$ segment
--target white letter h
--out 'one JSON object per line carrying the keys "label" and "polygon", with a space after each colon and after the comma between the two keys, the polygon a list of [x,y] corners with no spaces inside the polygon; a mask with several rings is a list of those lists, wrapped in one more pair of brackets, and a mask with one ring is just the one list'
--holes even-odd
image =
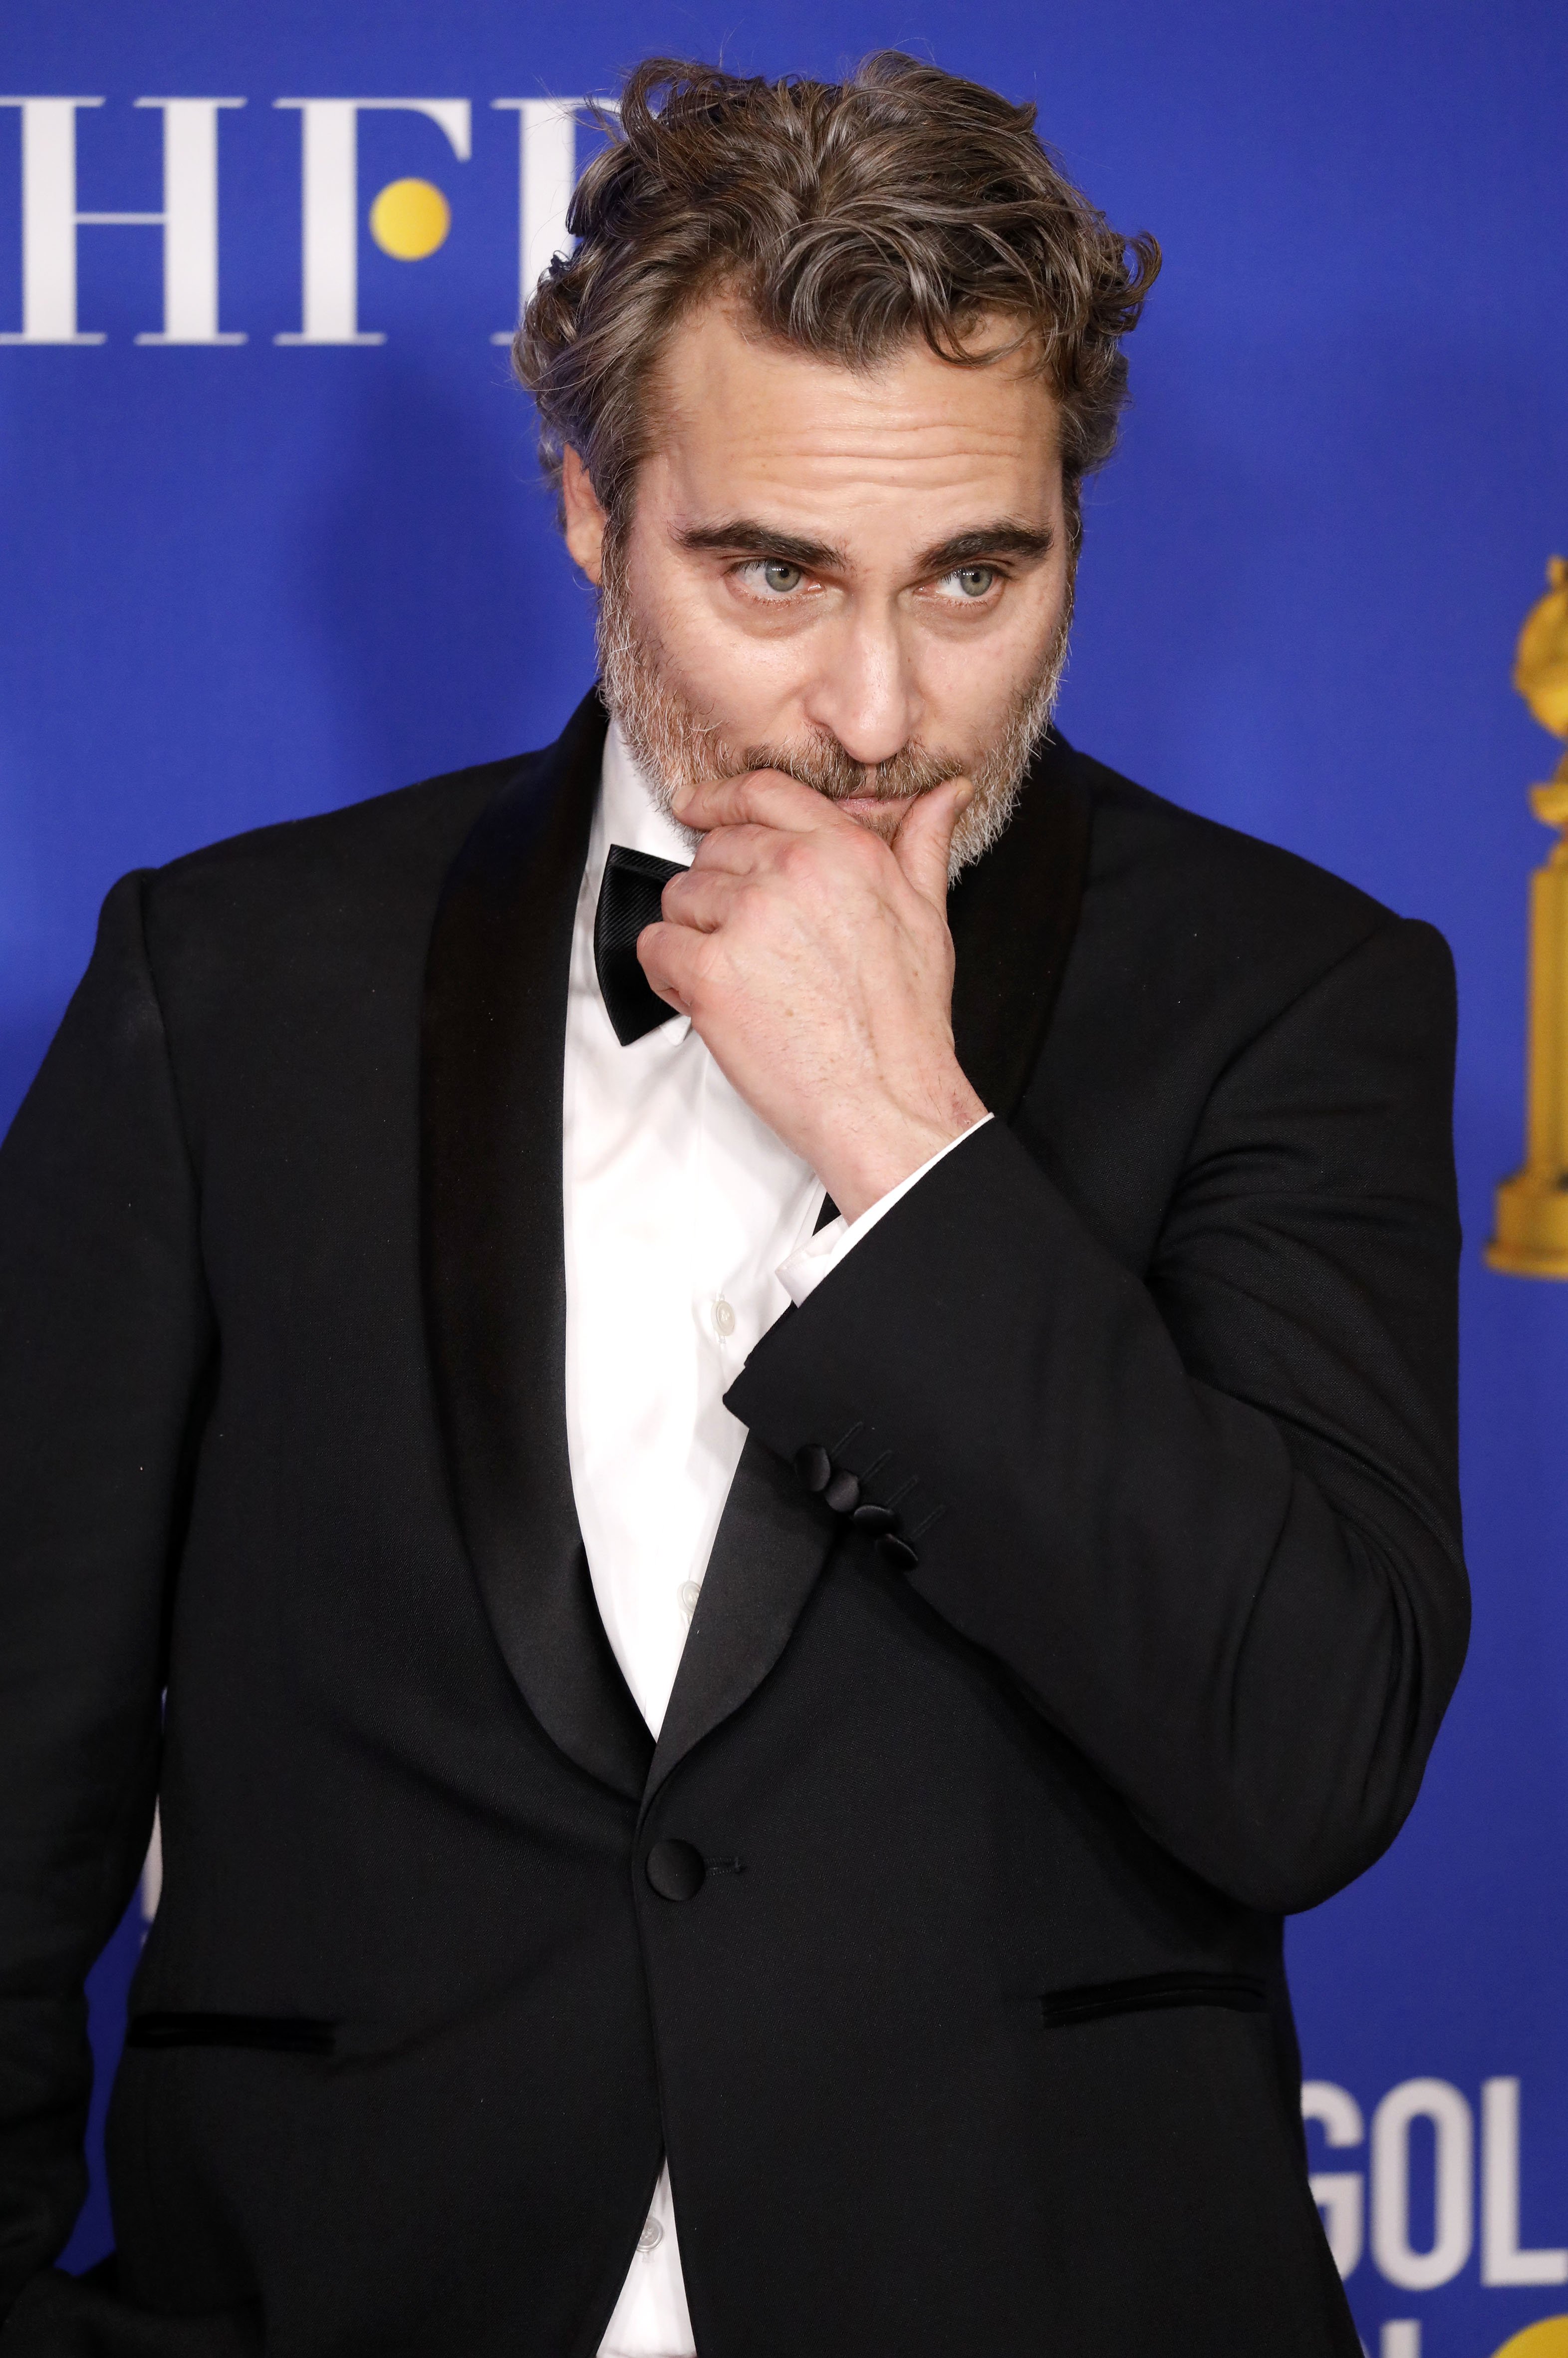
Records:
{"label": "white letter h", "polygon": [[105,335],[78,330],[76,233],[81,225],[160,226],[164,236],[164,324],[161,332],[137,334],[138,344],[242,344],[243,334],[221,334],[218,325],[218,230],[217,112],[244,105],[244,99],[136,99],[135,106],[163,111],[164,209],[159,212],[81,212],[77,210],[76,112],[103,105],[102,98],[2,98],[0,105],[18,107],[22,116],[23,326],[20,332],[0,333],[0,344],[100,344]]}

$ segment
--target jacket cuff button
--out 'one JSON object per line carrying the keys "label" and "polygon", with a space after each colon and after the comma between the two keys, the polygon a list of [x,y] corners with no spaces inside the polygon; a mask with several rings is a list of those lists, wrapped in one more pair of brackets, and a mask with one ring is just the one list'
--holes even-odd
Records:
{"label": "jacket cuff button", "polygon": [[815,1496],[826,1490],[832,1476],[832,1464],[827,1452],[821,1444],[808,1443],[796,1451],[794,1462],[797,1477],[806,1490]]}
{"label": "jacket cuff button", "polygon": [[917,1552],[906,1540],[892,1533],[887,1533],[877,1541],[878,1552],[889,1568],[907,1574],[918,1565],[919,1560]]}
{"label": "jacket cuff button", "polygon": [[852,1513],[860,1502],[860,1484],[858,1478],[846,1469],[840,1469],[833,1475],[823,1494],[827,1504],[836,1513],[846,1515]]}
{"label": "jacket cuff button", "polygon": [[895,1531],[898,1519],[893,1509],[886,1506],[866,1501],[859,1505],[854,1510],[851,1519],[856,1529],[875,1541]]}

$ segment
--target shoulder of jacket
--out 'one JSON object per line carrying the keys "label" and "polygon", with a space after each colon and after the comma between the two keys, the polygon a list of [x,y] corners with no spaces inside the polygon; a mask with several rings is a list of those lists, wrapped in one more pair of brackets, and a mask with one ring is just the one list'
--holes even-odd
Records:
{"label": "shoulder of jacket", "polygon": [[1401,923],[1394,912],[1360,888],[1297,853],[1176,805],[1086,755],[1076,754],[1080,777],[1092,795],[1093,811],[1087,909],[1132,938],[1187,943],[1203,963],[1298,969],[1328,967],[1374,935]]}
{"label": "shoulder of jacket", "polygon": [[443,857],[449,862],[482,807],[543,757],[536,752],[470,766],[318,814],[269,824],[197,849],[144,874],[143,892],[154,905],[211,896],[220,901],[248,883],[305,886],[318,877],[341,882],[357,871],[368,880],[380,869],[416,868]]}
{"label": "shoulder of jacket", "polygon": [[183,1039],[198,1029],[234,1024],[251,1002],[280,1009],[311,998],[321,1003],[349,989],[405,974],[419,965],[446,876],[482,811],[496,796],[548,765],[547,754],[530,754],[470,767],[326,813],[280,823],[223,839],[141,875],[140,900],[146,954],[166,1019]]}

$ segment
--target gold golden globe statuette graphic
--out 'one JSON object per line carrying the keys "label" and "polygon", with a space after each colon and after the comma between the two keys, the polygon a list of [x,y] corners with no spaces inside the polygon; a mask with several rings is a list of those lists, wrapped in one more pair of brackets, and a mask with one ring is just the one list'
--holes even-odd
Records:
{"label": "gold golden globe statuette graphic", "polygon": [[[1496,1233],[1486,1252],[1489,1266],[1503,1272],[1536,1277],[1568,1278],[1568,841],[1561,834],[1547,862],[1531,877],[1527,1137],[1525,1166],[1498,1187],[1496,1201]],[[1513,681],[1537,719],[1555,734],[1568,741],[1568,561],[1553,557],[1548,568],[1549,590],[1526,620],[1518,645]],[[1551,781],[1530,789],[1531,807],[1540,820],[1561,830],[1568,827],[1568,757],[1565,753]]]}
{"label": "gold golden globe statuette graphic", "polygon": [[1540,2320],[1512,2337],[1494,2353],[1494,2358],[1568,2358],[1568,2316],[1559,2316]]}

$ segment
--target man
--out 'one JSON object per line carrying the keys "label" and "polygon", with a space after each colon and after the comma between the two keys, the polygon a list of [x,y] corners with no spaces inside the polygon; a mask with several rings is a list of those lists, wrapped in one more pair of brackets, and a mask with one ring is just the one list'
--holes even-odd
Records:
{"label": "man", "polygon": [[[1084,472],[1108,455],[1152,246],[1127,247],[1044,158],[1029,109],[892,57],[839,88],[643,66],[518,338],[574,557],[600,590],[604,679],[551,749],[223,846],[115,887],[92,967],[0,1160],[5,1327],[4,2203],[7,2353],[513,2353],[513,2358],[1314,2358],[1357,2347],[1306,2183],[1281,1921],[1364,1870],[1408,1812],[1466,1639],[1454,1470],[1451,970],[1439,937],[1297,860],[1178,812],[1075,752],[1047,724],[1065,648]],[[82,1975],[132,1889],[158,1795],[166,1869],[109,2121],[117,2261],[80,2287],[49,2269],[81,2194]]]}

